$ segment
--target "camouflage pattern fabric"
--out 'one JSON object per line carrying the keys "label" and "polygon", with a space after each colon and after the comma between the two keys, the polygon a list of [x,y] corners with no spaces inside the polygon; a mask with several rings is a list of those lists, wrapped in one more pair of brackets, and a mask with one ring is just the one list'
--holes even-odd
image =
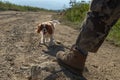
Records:
{"label": "camouflage pattern fabric", "polygon": [[113,25],[117,22],[120,17],[120,0],[92,0],[92,2],[90,6],[90,10],[88,12],[84,22],[83,22],[81,31],[76,41],[76,46],[81,49],[86,51],[93,52],[97,52],[97,51],[105,39]]}

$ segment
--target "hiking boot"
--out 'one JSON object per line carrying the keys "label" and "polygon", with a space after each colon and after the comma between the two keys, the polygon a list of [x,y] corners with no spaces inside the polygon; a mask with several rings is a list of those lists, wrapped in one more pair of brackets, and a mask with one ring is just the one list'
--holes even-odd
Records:
{"label": "hiking boot", "polygon": [[56,56],[58,60],[58,63],[66,68],[72,72],[78,75],[82,76],[82,74],[84,69],[85,63],[87,56],[88,53],[85,53],[81,50],[76,49],[75,45],[74,48],[73,46],[69,53],[65,53],[63,52],[59,53],[58,52]]}

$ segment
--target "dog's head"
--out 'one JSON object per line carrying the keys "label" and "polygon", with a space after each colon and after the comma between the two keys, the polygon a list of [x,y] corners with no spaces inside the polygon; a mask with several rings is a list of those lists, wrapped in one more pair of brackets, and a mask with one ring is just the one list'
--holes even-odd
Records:
{"label": "dog's head", "polygon": [[54,26],[49,23],[42,23],[38,25],[37,32],[38,33],[42,32],[44,34],[48,33],[51,34],[53,33],[53,28],[52,27]]}

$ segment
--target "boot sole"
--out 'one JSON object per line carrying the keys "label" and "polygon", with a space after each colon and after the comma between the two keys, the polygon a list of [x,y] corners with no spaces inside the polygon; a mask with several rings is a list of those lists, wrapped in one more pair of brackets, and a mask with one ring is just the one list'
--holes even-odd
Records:
{"label": "boot sole", "polygon": [[83,74],[77,71],[82,71],[82,70],[75,68],[72,67],[66,64],[59,59],[58,58],[58,63],[66,69],[77,76],[80,76],[82,79],[79,80],[88,80],[86,79],[85,79],[83,75],[81,75]]}

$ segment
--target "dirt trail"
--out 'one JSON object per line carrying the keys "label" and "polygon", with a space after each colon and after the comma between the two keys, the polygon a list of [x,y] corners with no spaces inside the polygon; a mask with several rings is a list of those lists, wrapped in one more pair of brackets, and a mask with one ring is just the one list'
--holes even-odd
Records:
{"label": "dirt trail", "polygon": [[[61,45],[56,43],[56,45],[52,47],[48,47],[43,45],[38,45],[40,41],[40,35],[36,33],[35,34],[36,24],[39,22],[47,21],[52,19],[52,15],[56,13],[40,12],[20,12],[10,11],[6,11],[4,12],[0,12],[0,80],[28,80],[28,78],[31,74],[31,68],[34,69],[33,65],[34,66],[39,66],[38,73],[39,71],[39,80],[84,80],[77,76],[76,76],[57,64],[57,61],[55,56],[57,52],[62,51],[68,51],[68,50],[72,44],[74,44],[76,38],[79,33],[79,31],[73,29],[65,25],[59,24],[61,25],[56,26],[55,35],[55,40],[57,41],[61,41]],[[99,50],[97,54],[90,53],[87,60],[86,65],[86,66],[88,70],[84,74],[85,78],[89,80],[120,80],[120,47],[117,47],[105,41],[104,43]]]}

